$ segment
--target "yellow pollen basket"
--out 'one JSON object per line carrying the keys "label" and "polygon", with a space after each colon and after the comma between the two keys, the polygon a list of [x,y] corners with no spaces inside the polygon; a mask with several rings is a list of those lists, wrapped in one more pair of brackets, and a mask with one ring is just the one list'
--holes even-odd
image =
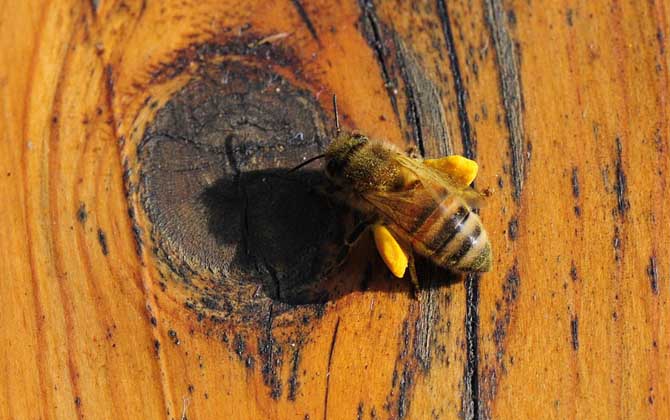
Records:
{"label": "yellow pollen basket", "polygon": [[379,224],[372,226],[372,231],[377,249],[385,263],[394,276],[400,278],[404,277],[405,272],[408,266],[409,257],[407,252],[404,250],[391,233],[385,226]]}
{"label": "yellow pollen basket", "polygon": [[478,171],[478,164],[474,161],[459,155],[453,155],[437,159],[427,159],[423,161],[424,164],[445,174],[454,182],[463,187],[467,187],[473,182],[477,175]]}

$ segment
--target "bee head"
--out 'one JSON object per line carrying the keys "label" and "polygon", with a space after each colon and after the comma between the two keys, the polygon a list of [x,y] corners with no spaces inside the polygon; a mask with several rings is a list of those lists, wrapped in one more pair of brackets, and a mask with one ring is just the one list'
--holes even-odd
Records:
{"label": "bee head", "polygon": [[325,154],[326,164],[326,174],[332,179],[336,180],[341,177],[346,169],[355,153],[363,147],[368,142],[368,138],[359,134],[341,133],[336,139],[331,142]]}

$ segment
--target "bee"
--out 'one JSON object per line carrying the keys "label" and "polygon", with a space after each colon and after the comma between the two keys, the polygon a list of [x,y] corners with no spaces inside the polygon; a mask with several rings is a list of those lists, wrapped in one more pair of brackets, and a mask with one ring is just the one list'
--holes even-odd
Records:
{"label": "bee", "polygon": [[[422,160],[410,157],[387,144],[372,140],[363,135],[345,132],[340,129],[335,95],[333,101],[337,134],[324,153],[305,162],[294,169],[301,167],[316,159],[325,158],[325,174],[351,206],[369,217],[364,227],[371,227],[374,241],[382,259],[393,274],[399,278],[404,277],[409,266],[411,280],[415,286],[419,286],[414,265],[414,252],[431,260],[435,265],[459,272],[489,272],[492,265],[492,252],[488,237],[479,217],[473,210],[481,205],[484,195],[470,187],[478,171],[477,163],[462,156],[454,155],[442,158]],[[357,239],[347,240],[349,247]],[[354,229],[361,233],[367,229]]]}

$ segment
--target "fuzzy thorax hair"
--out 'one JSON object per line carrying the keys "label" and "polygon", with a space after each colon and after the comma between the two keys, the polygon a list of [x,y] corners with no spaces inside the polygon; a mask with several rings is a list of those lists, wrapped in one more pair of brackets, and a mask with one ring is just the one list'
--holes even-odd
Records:
{"label": "fuzzy thorax hair", "polygon": [[387,145],[373,141],[362,135],[358,134],[342,133],[330,144],[325,154],[326,164],[326,173],[334,183],[344,188],[349,188],[359,193],[371,190],[389,191],[401,188],[404,184],[400,166],[393,157],[398,153]]}

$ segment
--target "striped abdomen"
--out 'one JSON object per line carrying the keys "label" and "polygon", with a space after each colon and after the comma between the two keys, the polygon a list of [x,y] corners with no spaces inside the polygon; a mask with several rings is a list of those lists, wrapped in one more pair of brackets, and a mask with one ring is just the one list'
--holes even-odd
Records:
{"label": "striped abdomen", "polygon": [[474,213],[462,199],[454,195],[447,195],[440,203],[425,209],[417,218],[411,232],[406,232],[411,239],[414,249],[419,253],[429,258],[437,265],[455,270],[467,272],[485,272],[491,269],[491,249],[487,234],[482,225],[478,215]]}

